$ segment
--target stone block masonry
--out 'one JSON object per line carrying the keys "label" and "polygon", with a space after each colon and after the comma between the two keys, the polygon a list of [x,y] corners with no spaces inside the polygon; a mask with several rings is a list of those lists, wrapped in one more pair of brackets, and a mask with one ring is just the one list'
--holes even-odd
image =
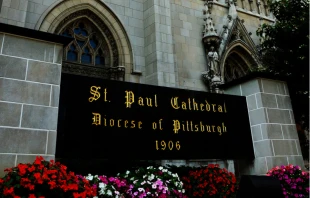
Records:
{"label": "stone block masonry", "polygon": [[[62,43],[42,40],[38,40],[14,34],[9,34],[10,26],[0,29],[0,138],[1,142],[0,147],[0,177],[4,175],[3,169],[14,166],[20,163],[33,161],[37,155],[43,156],[47,160],[55,158],[55,151],[57,130],[58,106],[61,73]],[[44,39],[47,33],[38,36]],[[19,30],[21,35],[24,29],[20,28]],[[60,37],[53,35],[52,37]],[[32,31],[40,34],[37,31]]]}
{"label": "stone block masonry", "polygon": [[252,135],[255,157],[254,161],[251,163],[243,161],[239,161],[239,165],[237,168],[241,174],[264,174],[269,170],[275,166],[291,164],[298,165],[304,168],[303,158],[300,150],[300,146],[291,104],[287,86],[284,81],[274,80],[257,77],[230,87],[225,89],[225,93],[228,94],[246,96]]}

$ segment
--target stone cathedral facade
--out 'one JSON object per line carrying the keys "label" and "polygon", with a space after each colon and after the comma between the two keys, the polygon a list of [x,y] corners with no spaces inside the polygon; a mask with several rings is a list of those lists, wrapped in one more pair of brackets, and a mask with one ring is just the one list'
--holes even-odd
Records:
{"label": "stone cathedral facade", "polygon": [[217,159],[207,160],[162,160],[162,164],[193,165],[201,165],[216,162],[232,171],[251,174],[263,174],[273,166],[290,163],[303,166],[303,162],[289,95],[286,83],[280,80],[274,80],[259,76],[245,78],[249,72],[261,66],[258,49],[260,41],[256,34],[257,28],[264,23],[274,23],[275,19],[269,11],[266,0],[1,0],[0,27],[0,133],[0,169],[16,165],[20,162],[30,162],[38,155],[43,155],[47,159],[55,158],[59,97],[62,73],[94,77],[176,88],[246,96],[248,106],[255,156],[254,161],[238,161]]}

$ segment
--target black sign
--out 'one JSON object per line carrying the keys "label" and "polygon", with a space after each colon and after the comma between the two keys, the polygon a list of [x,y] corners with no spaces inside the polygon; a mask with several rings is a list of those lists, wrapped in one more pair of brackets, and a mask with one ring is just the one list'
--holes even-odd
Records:
{"label": "black sign", "polygon": [[251,134],[245,97],[226,95],[147,85],[116,81],[106,80],[63,74],[61,86],[56,156],[62,158],[99,158],[110,159],[114,158],[147,159],[238,159],[253,158],[254,156]]}

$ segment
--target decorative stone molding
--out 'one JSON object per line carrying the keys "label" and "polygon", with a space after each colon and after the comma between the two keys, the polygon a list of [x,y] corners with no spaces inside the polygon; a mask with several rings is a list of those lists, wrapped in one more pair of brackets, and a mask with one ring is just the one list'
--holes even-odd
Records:
{"label": "decorative stone molding", "polygon": [[125,78],[125,66],[121,66],[111,67],[108,66],[104,67],[97,67],[87,66],[75,63],[69,62],[63,62],[62,68],[62,72],[65,73],[77,75],[92,77],[107,79],[118,80],[124,80]]}

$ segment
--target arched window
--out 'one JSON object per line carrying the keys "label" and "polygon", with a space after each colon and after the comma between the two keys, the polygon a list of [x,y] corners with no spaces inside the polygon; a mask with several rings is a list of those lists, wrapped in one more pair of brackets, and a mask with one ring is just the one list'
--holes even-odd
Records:
{"label": "arched window", "polygon": [[60,34],[67,37],[74,38],[74,40],[65,48],[64,57],[64,61],[79,63],[85,65],[101,67],[104,66],[109,65],[109,53],[107,53],[108,48],[104,38],[101,32],[88,20],[86,18],[80,19],[73,22],[66,26]]}

